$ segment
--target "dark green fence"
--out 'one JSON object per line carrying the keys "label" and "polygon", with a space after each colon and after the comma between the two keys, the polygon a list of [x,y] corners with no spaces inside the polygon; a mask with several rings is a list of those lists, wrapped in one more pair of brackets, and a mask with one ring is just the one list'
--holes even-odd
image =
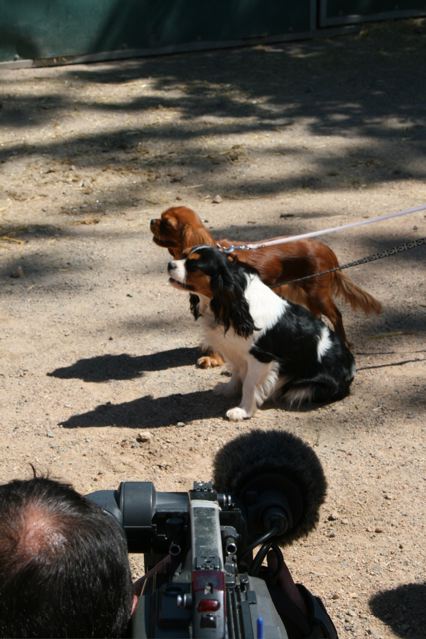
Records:
{"label": "dark green fence", "polygon": [[115,52],[129,55],[142,50],[176,50],[194,47],[219,46],[234,42],[245,42],[266,37],[308,35],[314,27],[314,3],[310,0],[299,0],[295,3],[281,0],[8,0],[0,0],[0,60],[58,58]]}
{"label": "dark green fence", "polygon": [[19,60],[54,63],[92,59],[102,59],[234,45],[255,42],[261,40],[308,38],[326,27],[354,23],[363,20],[426,14],[426,0],[402,0],[398,3],[390,0],[131,0],[0,0],[0,62]]}

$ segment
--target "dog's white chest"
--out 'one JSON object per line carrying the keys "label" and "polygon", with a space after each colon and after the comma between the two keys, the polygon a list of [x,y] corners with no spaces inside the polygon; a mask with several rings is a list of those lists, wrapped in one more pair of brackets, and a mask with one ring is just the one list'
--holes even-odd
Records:
{"label": "dog's white chest", "polygon": [[246,338],[237,335],[232,327],[225,333],[223,325],[213,325],[209,317],[205,317],[203,322],[204,326],[204,338],[206,343],[215,350],[219,351],[225,360],[229,363],[233,363],[247,356],[254,341],[253,335]]}

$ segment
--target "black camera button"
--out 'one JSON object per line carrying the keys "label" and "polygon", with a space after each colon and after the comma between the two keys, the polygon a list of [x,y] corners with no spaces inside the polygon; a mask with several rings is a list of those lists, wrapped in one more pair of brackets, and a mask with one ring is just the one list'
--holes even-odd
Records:
{"label": "black camera button", "polygon": [[215,615],[211,614],[205,614],[207,615],[202,615],[200,618],[200,627],[203,628],[216,628],[217,624],[217,619]]}

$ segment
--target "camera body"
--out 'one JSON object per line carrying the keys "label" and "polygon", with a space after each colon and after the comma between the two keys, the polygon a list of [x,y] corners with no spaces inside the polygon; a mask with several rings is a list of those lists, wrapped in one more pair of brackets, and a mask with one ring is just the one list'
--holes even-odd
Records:
{"label": "camera body", "polygon": [[[259,517],[259,493],[252,494],[249,500],[252,504],[242,507],[229,495],[217,493],[210,482],[195,482],[189,493],[157,492],[152,482],[122,482],[117,491],[98,491],[88,496],[118,520],[125,531],[130,552],[144,553],[146,575],[143,589],[133,621],[133,636],[141,639],[184,638],[217,639],[289,639],[284,625],[275,608],[264,579],[249,573],[254,554],[251,547],[257,526],[248,526]],[[261,519],[271,520],[271,509],[277,510],[276,503],[271,507],[266,495],[262,493]],[[284,521],[286,506],[279,505],[280,519]]]}
{"label": "camera body", "polygon": [[[118,520],[126,534],[129,553],[144,553],[145,572],[141,594],[133,623],[133,636],[139,639],[286,639],[297,637],[338,639],[335,629],[321,601],[301,586],[307,614],[303,614],[286,596],[278,580],[284,562],[280,547],[307,535],[319,521],[319,509],[325,498],[327,485],[322,467],[313,449],[296,436],[281,429],[269,430],[251,430],[227,442],[214,456],[212,482],[196,482],[189,492],[157,492],[152,482],[123,481],[117,490],[102,490],[88,496]],[[261,565],[272,552],[273,572]]]}

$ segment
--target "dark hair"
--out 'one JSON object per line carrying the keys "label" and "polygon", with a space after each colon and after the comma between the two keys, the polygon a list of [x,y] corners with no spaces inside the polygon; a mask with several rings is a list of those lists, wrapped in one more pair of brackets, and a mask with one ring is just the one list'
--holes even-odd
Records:
{"label": "dark hair", "polygon": [[15,480],[0,487],[0,637],[120,637],[125,633],[131,615],[132,597],[132,584],[125,537],[123,531],[115,520],[68,485],[46,478],[36,477],[30,480]]}
{"label": "dark hair", "polygon": [[[210,307],[217,323],[223,325],[225,333],[232,327],[238,336],[247,337],[253,333],[256,327],[249,310],[249,306],[244,294],[247,284],[246,273],[256,273],[256,270],[245,264],[243,266],[231,255],[226,255],[215,247],[203,246],[191,250],[200,254],[200,259],[187,262],[187,268],[197,268],[210,276],[210,284],[212,292],[212,298],[210,302]],[[191,299],[190,304],[193,315],[197,319],[198,308]]]}

